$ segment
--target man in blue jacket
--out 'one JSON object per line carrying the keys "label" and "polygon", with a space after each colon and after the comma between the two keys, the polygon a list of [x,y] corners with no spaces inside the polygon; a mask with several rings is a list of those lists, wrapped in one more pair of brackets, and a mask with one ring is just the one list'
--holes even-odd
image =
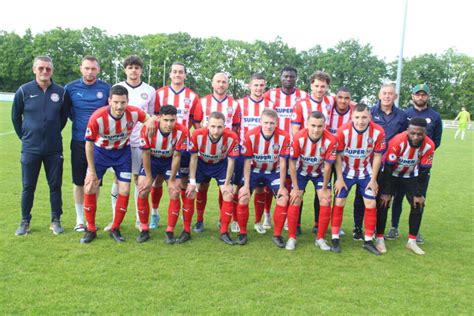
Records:
{"label": "man in blue jacket", "polygon": [[61,132],[67,121],[68,109],[64,102],[64,88],[54,83],[51,78],[54,70],[51,58],[47,56],[38,56],[34,60],[32,69],[36,79],[23,85],[16,92],[12,107],[12,120],[15,131],[22,143],[21,156],[22,182],[23,187],[21,199],[22,222],[16,231],[16,235],[24,235],[29,233],[30,229],[31,214],[36,186],[41,167],[43,163],[50,191],[51,219],[51,224],[50,228],[56,235],[65,232],[60,223],[62,211],[62,197],[61,192],[63,167],[62,142]]}

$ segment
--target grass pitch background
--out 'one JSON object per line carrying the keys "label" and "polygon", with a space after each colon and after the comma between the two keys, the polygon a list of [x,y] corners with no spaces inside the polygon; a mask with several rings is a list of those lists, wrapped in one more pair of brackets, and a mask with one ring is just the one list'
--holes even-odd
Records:
{"label": "grass pitch background", "polygon": [[[296,251],[291,252],[276,248],[271,241],[271,232],[260,236],[250,228],[248,246],[227,246],[218,240],[217,219],[217,190],[211,188],[205,220],[205,233],[193,235],[193,240],[183,245],[166,246],[164,242],[164,229],[168,199],[165,193],[160,208],[162,219],[159,229],[151,234],[152,239],[144,244],[137,244],[134,240],[138,233],[134,227],[134,213],[129,211],[122,227],[122,233],[128,239],[125,244],[117,244],[100,230],[98,239],[89,245],[78,244],[82,234],[74,233],[75,215],[72,193],[69,144],[71,127],[69,122],[64,131],[63,223],[66,233],[55,237],[48,229],[50,220],[49,193],[44,173],[40,175],[35,197],[30,236],[16,237],[14,233],[20,221],[21,170],[20,165],[20,142],[12,131],[10,103],[0,103],[0,211],[1,262],[0,279],[0,314],[55,314],[60,313],[119,314],[277,314],[382,314],[472,314],[473,268],[472,212],[473,208],[473,147],[474,133],[468,132],[465,142],[453,140],[454,130],[445,130],[441,147],[436,153],[422,229],[427,242],[421,247],[428,253],[422,258],[404,249],[408,228],[408,208],[405,202],[401,223],[401,238],[395,241],[387,241],[388,253],[379,257],[372,256],[348,236],[341,239],[342,253],[322,252],[314,246],[311,231],[313,214],[310,207],[314,192],[311,187],[305,197],[306,208],[303,214],[303,234],[299,239]],[[109,174],[102,189],[97,214],[97,223],[103,228],[111,218],[110,200],[109,196],[111,179]],[[353,220],[351,207],[346,207],[343,227],[346,232],[351,232]],[[251,207],[250,224],[254,218]]]}

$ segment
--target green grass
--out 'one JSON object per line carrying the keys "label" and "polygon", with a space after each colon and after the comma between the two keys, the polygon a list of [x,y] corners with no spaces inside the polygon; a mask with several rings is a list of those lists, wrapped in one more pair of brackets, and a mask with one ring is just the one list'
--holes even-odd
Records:
{"label": "green grass", "polygon": [[[20,172],[20,142],[14,133],[0,136],[1,181],[0,186],[1,215],[0,220],[1,245],[0,314],[56,314],[60,313],[109,314],[317,314],[471,314],[473,310],[472,298],[473,260],[472,226],[473,196],[473,147],[474,133],[468,132],[466,142],[453,141],[454,130],[445,130],[442,146],[436,154],[422,230],[427,242],[422,248],[427,252],[426,257],[417,256],[404,249],[408,227],[406,203],[401,222],[401,239],[387,242],[389,253],[378,258],[361,249],[361,244],[346,236],[342,241],[342,253],[338,255],[316,249],[311,235],[312,213],[307,207],[303,214],[303,232],[295,252],[278,249],[272,244],[269,234],[262,236],[250,231],[250,243],[244,247],[229,247],[218,240],[217,221],[217,197],[215,189],[210,193],[205,232],[201,235],[193,234],[193,239],[188,244],[169,246],[164,244],[163,224],[166,220],[166,212],[162,210],[162,222],[158,231],[153,231],[150,243],[138,244],[133,240],[137,236],[132,211],[126,216],[122,231],[128,242],[116,245],[102,230],[98,239],[88,246],[79,244],[80,234],[73,232],[75,214],[72,193],[69,152],[70,124],[64,130],[65,165],[63,188],[64,213],[62,219],[66,234],[53,236],[48,228],[50,218],[48,191],[44,174],[40,176],[34,204],[31,235],[19,237],[13,235],[20,220],[21,177]],[[109,195],[111,178],[108,174],[100,197],[97,222],[103,228],[111,218]],[[12,131],[9,104],[0,103],[0,134]],[[352,210],[347,207],[343,227],[347,233],[352,229]],[[305,205],[310,205],[314,192],[311,188],[306,196]],[[165,193],[162,206],[168,205]]]}

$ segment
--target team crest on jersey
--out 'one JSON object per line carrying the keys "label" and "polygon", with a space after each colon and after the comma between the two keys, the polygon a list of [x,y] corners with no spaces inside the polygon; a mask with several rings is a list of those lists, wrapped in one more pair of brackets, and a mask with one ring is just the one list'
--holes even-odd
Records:
{"label": "team crest on jersey", "polygon": [[227,113],[229,114],[233,114],[234,110],[232,107],[228,107],[227,109]]}
{"label": "team crest on jersey", "polygon": [[390,154],[389,155],[389,161],[395,161],[396,159],[396,155],[392,153]]}
{"label": "team crest on jersey", "polygon": [[188,115],[189,111],[188,107],[187,109],[186,107],[183,111],[184,116],[185,115]]}
{"label": "team crest on jersey", "polygon": [[147,100],[148,98],[148,94],[144,92],[142,94],[141,92],[141,97],[143,100]]}
{"label": "team crest on jersey", "polygon": [[273,144],[272,149],[273,147],[274,152],[277,153],[280,149],[280,145],[278,144]]}
{"label": "team crest on jersey", "polygon": [[129,129],[133,129],[134,125],[134,123],[130,121],[128,123],[127,121],[126,128]]}
{"label": "team crest on jersey", "polygon": [[92,132],[90,128],[87,128],[86,131],[86,137],[88,137],[92,135]]}
{"label": "team crest on jersey", "polygon": [[426,118],[427,125],[428,124],[432,123],[431,122],[431,118]]}
{"label": "team crest on jersey", "polygon": [[102,99],[104,96],[103,92],[99,91],[96,93],[96,95],[98,99]]}
{"label": "team crest on jersey", "polygon": [[60,96],[56,93],[52,93],[50,97],[51,101],[56,102],[58,102],[60,98],[58,97]]}
{"label": "team crest on jersey", "polygon": [[373,138],[368,138],[367,141],[368,145],[373,145],[374,141]]}
{"label": "team crest on jersey", "polygon": [[300,101],[301,99],[302,101],[302,98],[298,96],[296,96],[295,99],[296,102]]}
{"label": "team crest on jersey", "polygon": [[320,149],[320,154],[323,155],[326,153],[326,149],[323,145]]}
{"label": "team crest on jersey", "polygon": [[185,97],[183,101],[185,105],[191,105],[192,101],[190,100],[192,99],[186,98]]}

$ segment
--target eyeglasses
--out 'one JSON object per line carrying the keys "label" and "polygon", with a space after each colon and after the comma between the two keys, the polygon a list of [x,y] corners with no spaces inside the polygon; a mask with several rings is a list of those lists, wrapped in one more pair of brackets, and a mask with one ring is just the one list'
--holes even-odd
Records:
{"label": "eyeglasses", "polygon": [[40,71],[38,72],[50,72],[53,70],[51,69],[53,68],[40,66],[36,68]]}

